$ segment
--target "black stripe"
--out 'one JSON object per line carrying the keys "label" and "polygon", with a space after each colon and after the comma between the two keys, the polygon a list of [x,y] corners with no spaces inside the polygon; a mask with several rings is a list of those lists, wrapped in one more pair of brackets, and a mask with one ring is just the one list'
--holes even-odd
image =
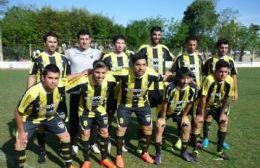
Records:
{"label": "black stripe", "polygon": [[61,56],[62,62],[63,71],[61,72],[62,76],[63,79],[67,73],[67,62],[65,57]]}
{"label": "black stripe", "polygon": [[229,97],[229,94],[231,87],[229,83],[225,82],[225,93],[224,97]]}
{"label": "black stripe", "polygon": [[55,64],[56,66],[56,60],[54,56],[48,56],[50,64]]}
{"label": "black stripe", "polygon": [[215,99],[213,100],[218,100],[219,98],[219,96],[216,96],[220,94],[221,84],[219,83],[217,83],[217,88],[215,96]]}
{"label": "black stripe", "polygon": [[[138,107],[139,97],[137,96],[141,94],[141,91],[139,90],[135,91],[133,93],[132,103],[132,107]],[[141,89],[142,87],[142,78],[135,78],[134,90],[135,89]]]}
{"label": "black stripe", "polygon": [[81,86],[82,91],[81,92],[80,98],[82,99],[84,110],[83,115],[88,115],[89,109],[87,107],[87,101],[88,95],[86,93],[88,90],[88,84],[85,84]]}
{"label": "black stripe", "polygon": [[193,55],[189,55],[189,61],[190,65],[191,65],[195,64],[195,60],[194,57],[196,56]]}
{"label": "black stripe", "polygon": [[172,58],[168,50],[164,48],[162,48],[163,52],[163,57],[165,61],[172,61]]}
{"label": "black stripe", "polygon": [[122,77],[121,90],[122,90],[121,97],[121,104],[125,105],[126,103],[127,90],[128,86],[127,83],[128,85],[128,76],[124,76]]}
{"label": "black stripe", "polygon": [[30,118],[34,119],[38,118],[40,104],[40,100],[39,96],[28,106],[27,107],[25,110],[26,112],[27,110],[31,105],[32,104],[33,104],[32,107],[33,105],[31,113],[28,118]]}
{"label": "black stripe", "polygon": [[153,58],[158,58],[158,49],[157,48],[153,48]]}
{"label": "black stripe", "polygon": [[118,67],[122,67],[123,65],[123,57],[117,57],[117,63]]}
{"label": "black stripe", "polygon": [[184,96],[185,90],[179,90],[179,101],[182,101]]}
{"label": "black stripe", "polygon": [[215,84],[215,82],[214,82],[210,85],[207,95],[207,101],[205,102],[208,102],[210,98],[212,92]]}
{"label": "black stripe", "polygon": [[[53,91],[52,93],[48,93],[46,99],[47,97],[47,108],[48,106],[48,105],[52,105],[53,103]],[[53,111],[53,107],[51,106],[50,107],[46,109],[46,118],[51,117],[48,115],[51,115],[47,113],[50,111]]]}
{"label": "black stripe", "polygon": [[[101,89],[102,89],[101,85],[94,85],[94,98],[102,96],[101,95]],[[96,108],[98,106],[95,105],[94,107],[92,104],[92,109]],[[100,100],[101,99],[97,99],[95,100],[99,102]]]}
{"label": "black stripe", "polygon": [[104,58],[104,62],[106,63],[110,70],[111,70],[112,66],[112,65],[111,61],[112,63],[111,56],[107,56],[109,57]]}
{"label": "black stripe", "polygon": [[190,87],[189,90],[189,95],[188,100],[191,100],[194,95],[194,93],[192,87]]}

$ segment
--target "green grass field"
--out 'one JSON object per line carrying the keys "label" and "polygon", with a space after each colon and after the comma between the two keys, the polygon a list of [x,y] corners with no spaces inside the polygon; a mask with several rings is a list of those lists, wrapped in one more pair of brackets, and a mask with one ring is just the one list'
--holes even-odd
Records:
{"label": "green grass field", "polygon": [[[260,68],[244,68],[239,70],[239,101],[236,103],[232,103],[232,110],[231,110],[228,134],[226,141],[230,144],[231,148],[227,153],[231,156],[231,160],[225,161],[217,161],[214,153],[216,150],[216,124],[213,122],[210,133],[210,141],[209,148],[205,151],[200,151],[200,161],[193,164],[186,162],[179,157],[179,151],[170,152],[166,151],[162,151],[162,163],[160,167],[165,168],[169,167],[170,168],[202,168],[206,167],[211,168],[256,168],[260,167],[260,115],[259,111],[260,107]],[[15,134],[14,111],[19,100],[25,90],[26,79],[29,71],[7,70],[0,70],[0,146],[0,168],[13,167],[13,149],[15,138]],[[34,137],[30,142],[29,147],[28,145],[26,167],[43,167],[54,168],[62,166],[62,160],[57,153],[58,147],[58,143],[52,134],[47,137],[47,144],[48,158],[46,164],[40,166],[37,162],[37,154],[38,150]],[[130,147],[129,152],[123,154],[124,156],[127,168],[134,168],[159,167],[154,165],[149,165],[140,160],[134,153],[133,147],[135,147],[137,142],[136,122],[134,120],[129,127],[127,138],[128,139],[127,146]],[[93,154],[91,158],[93,167],[100,167],[97,162],[100,157],[100,155]],[[83,160],[81,151],[78,156],[74,161],[75,165],[79,166]],[[170,121],[167,131],[170,133],[175,131],[176,126]],[[112,148],[111,159],[115,156],[115,147]],[[154,153],[154,147],[152,144],[149,149],[152,155]]]}

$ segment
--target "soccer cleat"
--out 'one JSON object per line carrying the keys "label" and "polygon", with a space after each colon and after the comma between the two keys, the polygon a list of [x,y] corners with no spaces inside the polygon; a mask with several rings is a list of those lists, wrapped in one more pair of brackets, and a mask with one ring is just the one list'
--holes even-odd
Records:
{"label": "soccer cleat", "polygon": [[227,154],[222,150],[222,151],[216,153],[216,155],[224,160],[229,160],[229,158]]}
{"label": "soccer cleat", "polygon": [[152,164],[154,163],[154,159],[150,156],[148,152],[145,152],[145,153],[141,155],[141,159],[142,159],[146,162]]}
{"label": "soccer cleat", "polygon": [[183,160],[184,159],[189,162],[193,162],[194,160],[193,156],[186,150],[182,153]]}
{"label": "soccer cleat", "polygon": [[89,161],[84,161],[84,162],[81,167],[82,168],[90,168],[91,166],[91,162]]}
{"label": "soccer cleat", "polygon": [[224,150],[229,150],[230,148],[229,144],[228,144],[224,142],[223,147]]}
{"label": "soccer cleat", "polygon": [[71,156],[74,157],[77,155],[78,151],[78,146],[76,145],[72,145]]}
{"label": "soccer cleat", "polygon": [[174,146],[176,149],[181,150],[182,144],[182,142],[180,138],[178,138],[178,139]]}
{"label": "soccer cleat", "polygon": [[124,152],[128,152],[128,150],[124,144],[122,147],[122,151]]}
{"label": "soccer cleat", "polygon": [[192,154],[194,161],[198,161],[199,155],[199,151],[198,150],[194,150]]}
{"label": "soccer cleat", "polygon": [[141,146],[138,146],[136,150],[137,155],[140,156],[142,154],[142,150]]}
{"label": "soccer cleat", "polygon": [[91,147],[91,149],[94,153],[99,154],[100,154],[100,150],[97,144],[95,142]]}
{"label": "soccer cleat", "polygon": [[101,165],[107,168],[117,168],[117,166],[112,162],[107,159],[102,160],[100,161],[100,165]]}
{"label": "soccer cleat", "polygon": [[156,165],[160,165],[161,163],[161,155],[157,153],[155,157],[154,162]]}
{"label": "soccer cleat", "polygon": [[205,149],[208,147],[208,142],[209,144],[208,138],[205,138],[202,143],[202,148]]}
{"label": "soccer cleat", "polygon": [[47,156],[46,151],[41,151],[38,157],[38,163],[42,164],[46,162],[46,160]]}
{"label": "soccer cleat", "polygon": [[115,162],[116,166],[120,168],[124,168],[124,161],[122,155],[116,155]]}
{"label": "soccer cleat", "polygon": [[174,151],[173,147],[171,147],[173,146],[167,143],[165,141],[162,145],[162,149],[165,150],[170,151]]}

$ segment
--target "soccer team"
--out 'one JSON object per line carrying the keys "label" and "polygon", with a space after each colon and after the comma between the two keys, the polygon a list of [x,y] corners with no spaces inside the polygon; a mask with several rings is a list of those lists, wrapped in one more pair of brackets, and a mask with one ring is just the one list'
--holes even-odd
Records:
{"label": "soccer team", "polygon": [[[204,62],[197,49],[199,40],[195,37],[186,37],[187,51],[175,58],[166,46],[160,43],[162,32],[160,27],[156,26],[151,29],[151,43],[142,45],[136,53],[126,50],[126,38],[120,34],[113,38],[114,50],[103,55],[99,50],[91,48],[91,33],[81,29],[77,36],[78,46],[65,51],[65,56],[57,52],[58,38],[55,33],[49,32],[43,37],[45,50],[32,57],[32,64],[28,78],[27,88],[16,109],[15,116],[17,127],[17,133],[15,147],[15,159],[16,167],[23,168],[26,160],[25,149],[35,131],[40,150],[38,162],[43,164],[46,160],[45,137],[51,132],[58,137],[60,144],[59,152],[65,163],[65,167],[73,168],[72,159],[78,153],[78,144],[82,145],[84,159],[81,168],[91,168],[90,155],[90,148],[96,153],[101,153],[100,164],[107,168],[128,167],[123,158],[123,152],[127,150],[125,144],[125,134],[131,120],[131,114],[135,113],[138,124],[138,145],[136,151],[146,163],[161,165],[161,148],[168,145],[164,141],[166,122],[169,118],[177,123],[177,137],[173,146],[180,149],[180,157],[189,162],[197,161],[199,153],[198,147],[207,148],[209,127],[213,119],[217,122],[218,126],[217,156],[223,159],[228,159],[227,154],[223,151],[229,147],[225,140],[228,124],[229,104],[232,96],[234,102],[238,99],[237,82],[237,71],[232,59],[229,55],[229,42],[225,39],[219,39],[216,45],[218,53]],[[114,163],[107,158],[111,145],[110,136],[115,136],[116,155]],[[155,157],[151,157],[148,151],[152,138],[153,127],[155,130]],[[153,125],[151,108],[156,108],[157,119]],[[66,93],[70,94],[69,116],[66,104]],[[112,129],[113,117],[116,116],[116,130]],[[192,153],[187,150],[189,143],[193,148]],[[201,128],[203,128],[203,138],[200,142]],[[66,125],[68,121],[68,130]]]}

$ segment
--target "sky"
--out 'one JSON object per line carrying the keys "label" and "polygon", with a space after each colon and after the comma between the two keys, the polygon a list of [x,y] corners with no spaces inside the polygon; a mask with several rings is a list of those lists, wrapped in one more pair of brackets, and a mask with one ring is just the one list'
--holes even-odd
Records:
{"label": "sky", "polygon": [[[178,20],[181,20],[183,16],[183,13],[187,8],[194,0],[9,0],[8,6],[10,7],[14,5],[18,6],[22,5],[23,6],[32,5],[33,7],[40,8],[44,6],[50,6],[54,9],[62,10],[65,9],[71,9],[72,7],[81,8],[87,9],[90,13],[94,13],[101,14],[110,18],[117,23],[125,26],[135,20],[140,20],[144,18],[147,18],[159,16],[168,19],[173,17]],[[226,8],[230,8],[239,12],[237,19],[242,24],[247,26],[252,23],[260,25],[260,4],[259,0],[218,0],[217,7],[217,12],[219,12]]]}

